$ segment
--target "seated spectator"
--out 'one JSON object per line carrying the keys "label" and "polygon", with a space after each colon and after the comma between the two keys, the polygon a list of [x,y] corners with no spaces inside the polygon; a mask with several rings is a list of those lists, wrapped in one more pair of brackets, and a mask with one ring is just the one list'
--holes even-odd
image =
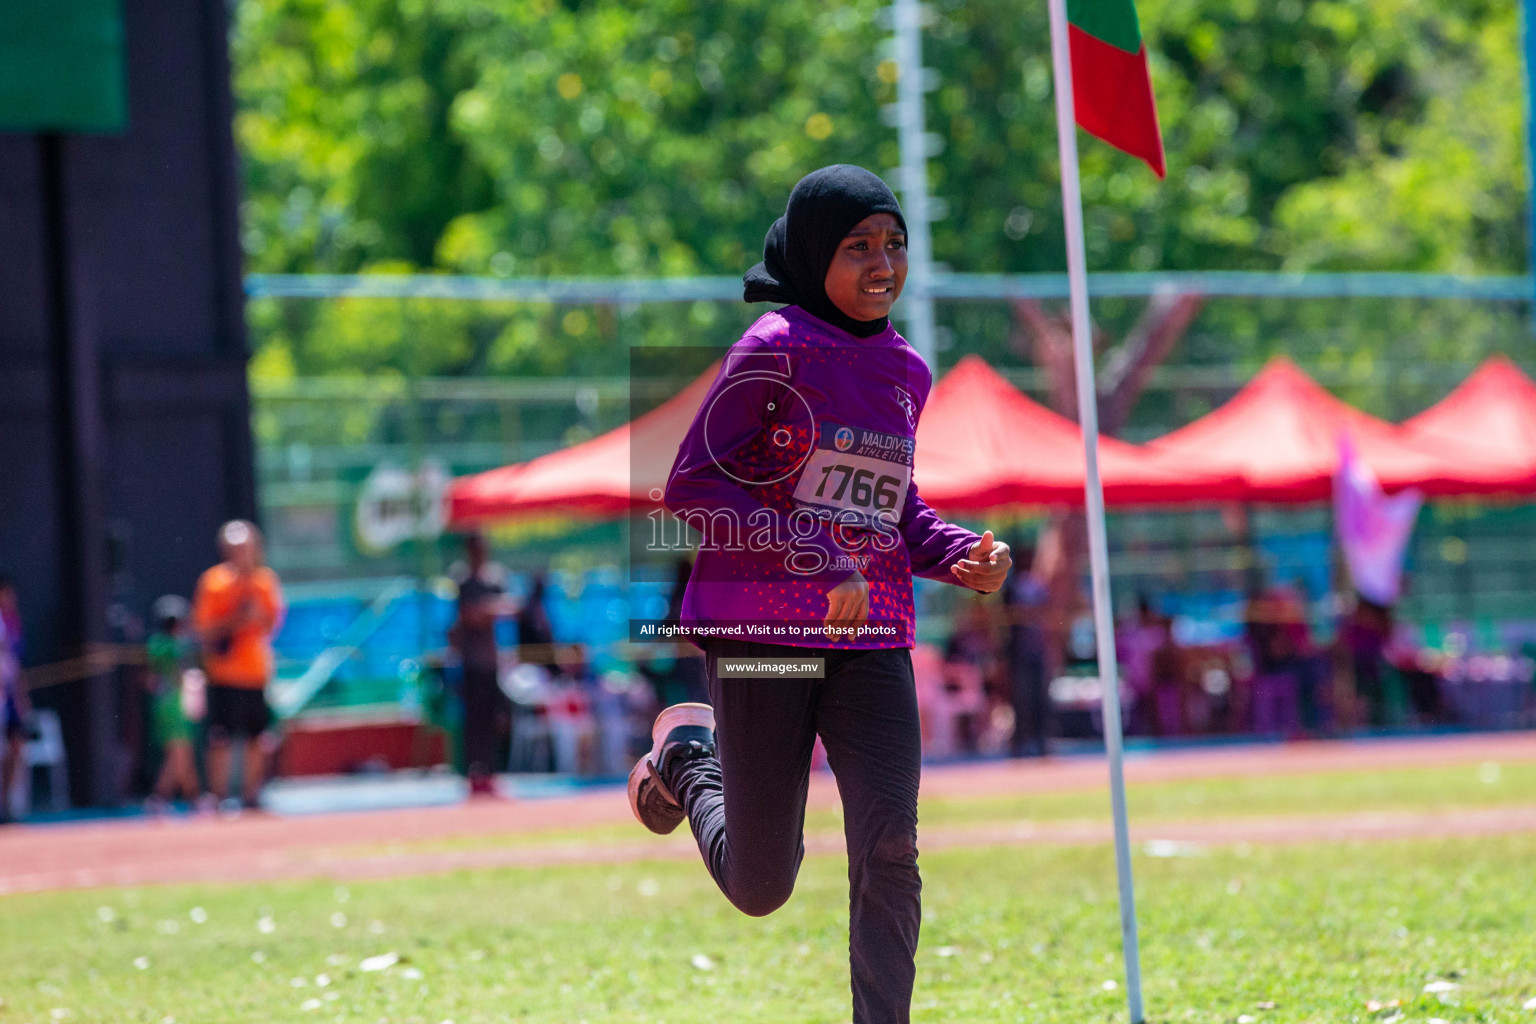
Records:
{"label": "seated spectator", "polygon": [[961,751],[974,753],[987,706],[986,682],[992,673],[996,659],[988,607],[979,599],[971,599],[965,604],[947,644],[944,655],[944,686],[956,714],[957,740]]}
{"label": "seated spectator", "polygon": [[1047,639],[1043,621],[1049,596],[1044,582],[1034,569],[1034,552],[1024,544],[1010,545],[1015,553],[1015,568],[1003,585],[1003,603],[1007,625],[1006,662],[1008,694],[1014,720],[1009,746],[1011,757],[1046,756],[1053,727],[1052,707],[1048,690]]}
{"label": "seated spectator", "polygon": [[587,649],[582,644],[557,644],[554,650],[556,671],[550,685],[550,697],[546,706],[546,713],[551,732],[555,771],[567,774],[580,774],[593,764],[595,756],[596,724],[593,713],[594,701],[600,688],[592,673]]}
{"label": "seated spectator", "polygon": [[1254,669],[1251,681],[1252,727],[1257,733],[1292,735],[1300,730],[1299,697],[1299,652],[1296,648],[1294,601],[1280,588],[1274,588],[1250,598],[1246,617],[1245,640]]}
{"label": "seated spectator", "polygon": [[1344,631],[1344,639],[1353,671],[1356,696],[1364,705],[1366,719],[1369,725],[1378,727],[1390,724],[1389,696],[1386,684],[1387,672],[1386,650],[1394,628],[1391,608],[1371,601],[1357,594],[1355,604]]}
{"label": "seated spectator", "polygon": [[1284,633],[1292,661],[1292,672],[1296,679],[1298,702],[1298,725],[1307,732],[1315,732],[1327,726],[1332,720],[1331,696],[1328,691],[1332,675],[1331,656],[1313,639],[1304,587],[1299,580],[1294,585],[1277,587],[1274,592],[1280,628]]}
{"label": "seated spectator", "polygon": [[942,652],[931,643],[917,643],[912,650],[913,675],[920,717],[923,757],[928,758],[946,758],[953,755],[955,731],[950,696],[945,688]]}
{"label": "seated spectator", "polygon": [[520,663],[532,663],[553,667],[556,662],[556,651],[552,625],[545,602],[545,596],[548,584],[546,574],[537,571],[532,578],[529,592],[516,614],[517,638],[517,658]]}
{"label": "seated spectator", "polygon": [[[655,690],[661,707],[687,702],[709,704],[709,698],[703,657],[699,649],[685,639],[647,643],[647,653],[640,667]],[[673,626],[680,624],[682,600],[694,566],[691,558],[678,558],[675,567],[675,578],[664,623]]]}
{"label": "seated spectator", "polygon": [[9,577],[0,576],[0,744],[4,745],[0,758],[0,825],[11,821],[11,792],[22,766],[32,708],[21,675],[23,651],[22,629],[15,585]]}
{"label": "seated spectator", "polygon": [[1154,613],[1150,626],[1157,643],[1148,657],[1149,688],[1154,717],[1155,735],[1166,737],[1186,735],[1190,733],[1189,678],[1182,652],[1174,642],[1171,629],[1171,619],[1167,616]]}
{"label": "seated spectator", "polygon": [[1168,641],[1168,628],[1153,608],[1148,597],[1142,594],[1138,597],[1136,618],[1116,630],[1117,659],[1124,679],[1134,698],[1128,719],[1127,734],[1160,735],[1153,675],[1153,655]]}

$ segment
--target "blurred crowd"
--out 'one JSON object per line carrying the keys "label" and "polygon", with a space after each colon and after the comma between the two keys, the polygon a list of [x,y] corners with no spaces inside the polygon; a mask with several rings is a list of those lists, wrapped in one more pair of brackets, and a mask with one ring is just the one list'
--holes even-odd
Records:
{"label": "blurred crowd", "polygon": [[[144,750],[154,767],[145,809],[160,814],[179,800],[202,811],[232,814],[257,806],[277,740],[266,691],[273,674],[272,638],[282,619],[285,601],[277,575],[265,564],[262,534],[252,522],[236,519],[222,525],[216,538],[221,560],[198,577],[191,600],[170,593],[155,600],[147,621],[125,614],[117,616],[121,641],[110,657],[120,665],[119,678],[131,678],[139,691],[114,709],[122,735],[124,765],[140,763],[135,751]],[[31,802],[29,759],[63,757],[58,715],[52,709],[35,709],[22,671],[24,646],[18,594],[12,580],[0,578],[0,803],[0,823],[25,810]],[[245,749],[238,774],[232,764],[236,746]],[[53,793],[55,805],[62,805],[61,793]],[[32,748],[48,752],[30,757]]]}
{"label": "blurred crowd", "polygon": [[[1152,595],[1139,598],[1134,612],[1115,625],[1125,734],[1165,739],[1231,734],[1291,737],[1339,734],[1363,728],[1497,724],[1472,720],[1452,697],[1470,673],[1503,671],[1525,695],[1516,699],[1528,716],[1536,664],[1528,658],[1458,660],[1425,648],[1395,620],[1391,609],[1361,598],[1325,605],[1338,608],[1319,635],[1317,609],[1298,586],[1280,584],[1253,590],[1241,609],[1241,632],[1231,639],[1193,642]],[[463,668],[464,744],[474,790],[489,791],[491,774],[500,769],[618,775],[647,743],[649,723],[660,708],[683,701],[707,701],[701,657],[690,643],[647,645],[632,663],[611,659],[596,669],[585,645],[555,643],[542,602],[546,584],[540,575],[523,601],[510,601],[478,538],[469,539],[453,639]],[[927,757],[1044,756],[1058,740],[1102,736],[1102,710],[1092,624],[1084,597],[1054,602],[1047,582],[1027,569],[1017,569],[998,594],[962,597],[943,642],[917,644],[912,655]],[[498,649],[492,626],[497,615],[516,618],[518,641],[512,649]],[[681,562],[668,616],[675,623],[689,565]],[[1031,564],[1027,547],[1019,564]]]}
{"label": "blurred crowd", "polygon": [[[1140,597],[1134,614],[1117,623],[1115,639],[1126,735],[1167,738],[1240,733],[1295,737],[1383,727],[1512,724],[1531,707],[1532,660],[1520,657],[1458,659],[1420,645],[1412,631],[1396,622],[1391,609],[1357,596],[1336,614],[1328,639],[1321,639],[1303,592],[1294,586],[1276,585],[1253,592],[1244,603],[1240,636],[1230,640],[1194,643],[1179,635],[1174,617],[1160,610],[1152,597]],[[917,685],[942,734],[934,736],[935,751],[1039,753],[1050,736],[1088,737],[1102,734],[1101,703],[1091,621],[1079,606],[1070,619],[1052,621],[1039,586],[1019,580],[1001,602],[980,597],[967,600],[936,666],[926,657]],[[1461,697],[1470,683],[1508,683],[1515,696],[1507,722],[1475,721]]]}
{"label": "blurred crowd", "polygon": [[[702,657],[690,643],[647,645],[643,656],[633,663],[610,658],[596,665],[585,643],[557,643],[545,599],[549,582],[543,574],[535,574],[524,598],[509,598],[504,569],[489,561],[485,538],[473,533],[464,538],[464,561],[453,573],[458,590],[456,618],[448,634],[453,654],[446,676],[458,678],[462,756],[472,795],[494,794],[493,775],[500,771],[616,775],[627,772],[638,752],[649,745],[649,726],[660,708],[679,702],[707,700]],[[681,599],[692,566],[686,560],[679,563],[665,621],[676,623],[680,617]],[[498,643],[496,623],[503,618],[515,623],[515,644],[505,649]]]}
{"label": "blurred crowd", "polygon": [[[1455,634],[1430,647],[1385,606],[1363,599],[1311,601],[1299,586],[1281,584],[1254,590],[1240,608],[1241,628],[1215,640],[1166,611],[1177,602],[1145,595],[1116,627],[1122,718],[1127,736],[1169,739],[1229,734],[1294,737],[1406,726],[1501,727],[1536,724],[1536,660],[1525,654],[1471,654]],[[483,536],[469,535],[452,575],[458,591],[447,651],[428,656],[431,708],[412,728],[447,737],[443,757],[463,769],[473,795],[495,793],[494,776],[506,771],[619,777],[649,745],[649,725],[663,706],[707,699],[702,654],[688,642],[634,644],[620,652],[557,640],[547,605],[549,583],[538,573],[514,597]],[[251,523],[235,520],[218,532],[221,561],[199,577],[191,599],[163,595],[121,648],[139,653],[121,672],[140,697],[123,703],[124,743],[137,752],[135,788],[155,813],[177,804],[229,813],[257,805],[281,746],[266,694],[273,675],[272,639],[285,611],[280,583],[264,562],[261,535]],[[1102,704],[1092,624],[1084,594],[1055,593],[1027,547],[1019,545],[1017,567],[997,595],[961,594],[939,642],[916,645],[913,661],[926,757],[1044,756],[1060,741],[1102,736]],[[0,576],[0,798],[0,822],[25,804],[28,749],[62,745],[53,711],[34,711],[21,669],[25,648],[16,586]],[[691,565],[679,560],[664,621],[676,624]],[[412,740],[407,764],[420,767],[439,758]]]}

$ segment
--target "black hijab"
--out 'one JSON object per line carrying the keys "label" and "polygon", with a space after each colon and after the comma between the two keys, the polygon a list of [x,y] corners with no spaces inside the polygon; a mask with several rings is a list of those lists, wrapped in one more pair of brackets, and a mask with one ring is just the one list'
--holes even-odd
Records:
{"label": "black hijab", "polygon": [[887,328],[888,318],[866,321],[853,320],[835,305],[825,292],[825,276],[839,244],[856,224],[874,213],[892,213],[905,231],[905,223],[895,196],[881,179],[869,171],[853,165],[832,165],[806,175],[792,190],[784,215],[776,220],[765,237],[764,260],[744,274],[744,301],[793,304],[818,318],[860,338],[873,336]]}

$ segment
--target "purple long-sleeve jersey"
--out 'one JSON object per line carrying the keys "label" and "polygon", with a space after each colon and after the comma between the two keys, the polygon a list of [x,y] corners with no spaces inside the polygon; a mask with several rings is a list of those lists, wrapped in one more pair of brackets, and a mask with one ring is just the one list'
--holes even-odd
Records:
{"label": "purple long-sleeve jersey", "polygon": [[[914,638],[913,575],[955,582],[949,570],[979,538],[970,531],[945,522],[922,501],[912,480],[916,425],[933,381],[928,367],[893,327],[861,339],[791,306],[763,316],[731,347],[678,452],[665,493],[665,506],[699,531],[702,543],[681,610],[682,624],[700,634],[810,647],[870,649],[913,646]],[[833,637],[813,632],[827,615],[827,593],[858,570],[869,583],[870,613],[865,628],[857,634]]]}

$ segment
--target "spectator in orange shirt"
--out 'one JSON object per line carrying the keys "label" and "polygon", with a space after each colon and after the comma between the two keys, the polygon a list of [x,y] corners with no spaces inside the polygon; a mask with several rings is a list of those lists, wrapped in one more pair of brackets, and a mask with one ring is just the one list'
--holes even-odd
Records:
{"label": "spectator in orange shirt", "polygon": [[284,610],[278,576],[263,564],[262,535],[253,523],[236,519],[223,525],[217,537],[223,561],[202,574],[198,582],[193,609],[193,622],[201,638],[207,684],[207,720],[210,787],[225,808],[231,808],[229,789],[232,740],[245,739],[243,805],[256,807],[264,773],[264,762],[272,718],[264,693],[273,671],[272,638]]}

